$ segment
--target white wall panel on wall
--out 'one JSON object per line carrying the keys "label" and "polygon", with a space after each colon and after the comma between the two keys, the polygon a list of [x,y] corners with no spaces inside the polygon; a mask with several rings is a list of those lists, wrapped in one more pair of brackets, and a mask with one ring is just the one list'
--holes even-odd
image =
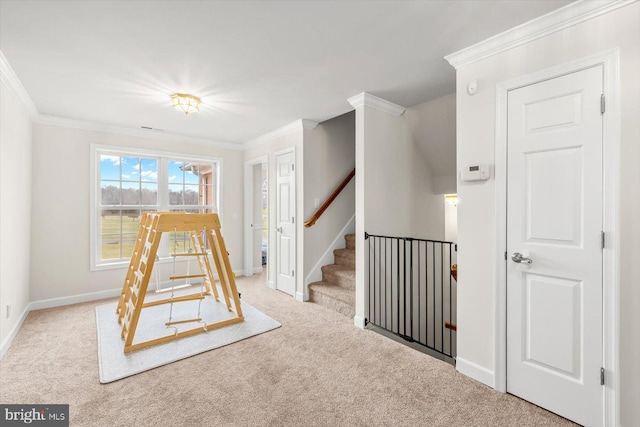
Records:
{"label": "white wall panel on wall", "polygon": [[[640,4],[636,2],[629,5],[480,61],[459,67],[457,71],[457,161],[459,165],[483,163],[494,164],[496,113],[496,84],[552,67],[618,48],[620,55],[620,81],[621,93],[619,114],[621,119],[619,181],[623,203],[619,218],[620,260],[620,392],[619,399],[621,411],[618,421],[622,426],[640,425],[640,408],[637,404],[640,393],[640,316],[640,287],[636,286],[640,279],[640,222],[640,170],[636,167],[640,154],[640,127],[637,119],[640,114]],[[495,322],[494,295],[496,288],[496,229],[495,182],[492,175],[491,180],[480,183],[458,182],[458,234],[459,250],[458,257],[460,285],[458,299],[458,356],[464,360],[493,372],[496,357],[494,339]],[[467,95],[466,86],[472,80],[478,81],[478,92],[473,96]],[[615,101],[611,100],[610,108],[615,108]]]}
{"label": "white wall panel on wall", "polygon": [[[121,288],[126,267],[111,270],[89,272],[90,218],[93,207],[90,198],[90,144],[94,144],[141,148],[175,153],[218,157],[222,159],[222,216],[222,231],[234,271],[242,268],[243,232],[241,222],[243,206],[243,151],[220,149],[199,145],[97,132],[38,124],[34,126],[33,166],[33,192],[31,270],[31,300],[36,301],[116,289]],[[160,267],[161,275],[168,275],[168,266]]]}
{"label": "white wall panel on wall", "polygon": [[4,351],[12,333],[19,324],[22,315],[30,300],[30,268],[31,224],[32,160],[32,124],[30,119],[4,83],[0,83],[0,246],[0,350]]}
{"label": "white wall panel on wall", "polygon": [[[310,219],[317,209],[314,202],[317,198],[321,205],[334,190],[355,167],[355,114],[351,112],[321,123],[315,129],[305,131],[304,164],[305,179],[304,198],[304,221]],[[304,229],[305,252],[304,267],[304,277],[306,278],[339,233],[351,219],[355,212],[355,179],[352,180],[314,226]]]}

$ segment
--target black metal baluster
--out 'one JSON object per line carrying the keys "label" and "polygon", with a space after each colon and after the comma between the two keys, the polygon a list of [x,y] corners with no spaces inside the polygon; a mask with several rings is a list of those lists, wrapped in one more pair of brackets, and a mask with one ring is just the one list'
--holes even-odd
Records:
{"label": "black metal baluster", "polygon": [[410,332],[412,340],[414,336],[413,325],[413,295],[414,291],[413,284],[413,242],[410,238],[408,242],[409,243],[410,255],[410,271],[409,275],[410,279],[410,287],[409,285],[410,291]]}
{"label": "black metal baluster", "polygon": [[432,259],[433,260],[432,264],[433,268],[432,267],[433,273],[433,296],[432,300],[433,310],[433,347],[436,348],[436,336],[437,338],[436,329],[436,301],[435,303],[436,297],[436,278],[435,249],[435,242],[433,242]]}
{"label": "black metal baluster", "polygon": [[421,321],[421,305],[420,290],[421,286],[420,275],[421,260],[420,251],[421,241],[417,241],[417,253],[418,267],[417,272],[418,294],[417,296],[418,300],[418,330],[417,332],[418,342],[421,342],[421,327],[420,329]]}
{"label": "black metal baluster", "polygon": [[453,245],[449,244],[449,325],[450,323],[449,334],[450,338],[449,343],[449,355],[453,357],[452,334],[453,323],[452,312],[452,279],[451,275],[452,259],[452,246]]}
{"label": "black metal baluster", "polygon": [[441,351],[444,352],[444,312],[443,314],[444,308],[444,277],[443,275],[444,273],[443,269],[444,265],[443,250],[443,246],[444,245],[440,244],[441,262],[440,261],[441,270],[441,281],[440,286],[441,302],[440,306],[441,310]]}

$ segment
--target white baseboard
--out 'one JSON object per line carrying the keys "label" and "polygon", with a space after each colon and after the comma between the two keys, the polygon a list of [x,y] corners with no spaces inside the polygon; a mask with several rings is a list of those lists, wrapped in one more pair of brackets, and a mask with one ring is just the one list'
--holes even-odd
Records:
{"label": "white baseboard", "polygon": [[322,280],[322,272],[321,270],[322,266],[332,264],[334,263],[334,258],[333,251],[336,249],[343,248],[345,243],[344,236],[347,234],[351,234],[355,233],[355,213],[340,231],[326,250],[305,278],[305,287],[311,283],[317,282]]}
{"label": "white baseboard", "polygon": [[37,310],[68,305],[84,302],[97,300],[116,297],[120,295],[122,288],[108,290],[82,294],[65,297],[61,297],[43,300],[34,301],[29,304],[29,310]]}
{"label": "white baseboard", "polygon": [[480,382],[494,389],[495,383],[495,376],[494,372],[486,368],[480,366],[472,362],[466,360],[460,357],[456,357],[456,370],[462,374]]}
{"label": "white baseboard", "polygon": [[276,289],[276,286],[274,281],[270,280],[268,282],[268,287],[271,289]]}
{"label": "white baseboard", "polygon": [[12,343],[25,320],[30,311],[30,302],[24,309],[20,317],[8,335],[5,339],[0,346],[0,361],[1,361]]}
{"label": "white baseboard", "polygon": [[362,329],[366,328],[365,327],[365,319],[366,318],[355,315],[354,318],[354,325],[359,328]]}
{"label": "white baseboard", "polygon": [[260,267],[254,267],[253,274],[257,274],[262,273],[263,269],[261,265]]}
{"label": "white baseboard", "polygon": [[305,298],[305,296],[303,292],[296,292],[295,297],[296,300],[301,302],[305,302],[308,301],[308,298]]}

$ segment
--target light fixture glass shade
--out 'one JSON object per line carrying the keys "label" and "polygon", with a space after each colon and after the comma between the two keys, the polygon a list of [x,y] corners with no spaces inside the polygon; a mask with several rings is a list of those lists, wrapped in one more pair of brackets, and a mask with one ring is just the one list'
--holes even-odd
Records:
{"label": "light fixture glass shade", "polygon": [[194,112],[199,111],[200,99],[194,95],[177,93],[171,96],[173,102],[173,107],[178,110],[183,112],[188,115],[190,113]]}

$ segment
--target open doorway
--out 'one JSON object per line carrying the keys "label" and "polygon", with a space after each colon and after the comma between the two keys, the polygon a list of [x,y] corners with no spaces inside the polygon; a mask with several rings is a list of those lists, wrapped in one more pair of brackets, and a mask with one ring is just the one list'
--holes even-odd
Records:
{"label": "open doorway", "polygon": [[268,236],[269,194],[267,158],[265,157],[246,162],[245,167],[245,221],[247,225],[245,236],[245,275],[250,276],[267,270],[269,257]]}

